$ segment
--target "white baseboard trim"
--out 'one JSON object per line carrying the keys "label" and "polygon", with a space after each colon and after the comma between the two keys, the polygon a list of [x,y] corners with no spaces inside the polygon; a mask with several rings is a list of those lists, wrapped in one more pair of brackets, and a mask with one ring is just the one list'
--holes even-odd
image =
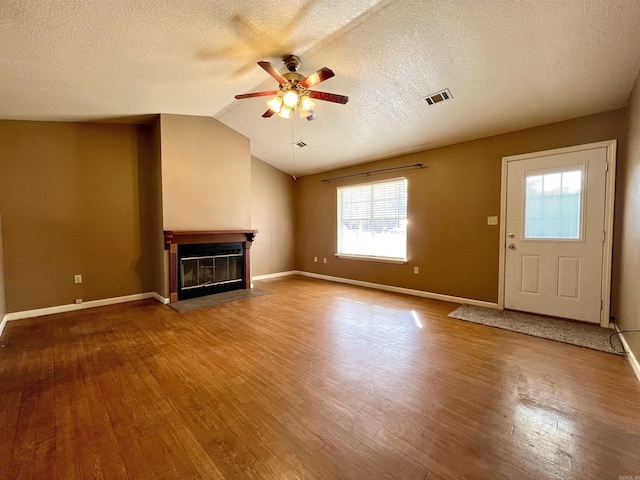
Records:
{"label": "white baseboard trim", "polygon": [[[626,341],[623,334],[619,333],[619,337],[624,348],[625,349],[627,358],[638,380],[640,381],[640,364]],[[616,331],[619,332],[619,329],[616,324],[615,327]]]}
{"label": "white baseboard trim", "polygon": [[290,271],[280,272],[269,274],[254,276],[252,278],[253,281],[258,280],[262,280],[281,277],[294,275],[300,272],[293,270],[295,271]]}
{"label": "white baseboard trim", "polygon": [[4,315],[2,319],[2,321],[0,321],[0,336],[1,336],[4,329],[8,320],[7,317],[7,315]]}
{"label": "white baseboard trim", "polygon": [[170,303],[170,299],[162,296],[156,292],[151,292],[151,296],[157,300],[161,303],[165,304],[169,304]]}
{"label": "white baseboard trim", "polygon": [[91,308],[116,304],[145,299],[154,298],[158,300],[162,303],[168,303],[167,299],[154,292],[148,292],[146,293],[136,294],[84,302],[80,304],[70,304],[43,308],[24,311],[9,313],[5,315],[5,321],[11,321],[59,313],[74,311]]}
{"label": "white baseboard trim", "polygon": [[423,291],[375,283],[325,275],[302,271],[297,271],[296,273],[300,275],[336,282],[349,284],[410,295],[461,304],[468,304],[488,308],[498,309],[497,303],[476,300]]}

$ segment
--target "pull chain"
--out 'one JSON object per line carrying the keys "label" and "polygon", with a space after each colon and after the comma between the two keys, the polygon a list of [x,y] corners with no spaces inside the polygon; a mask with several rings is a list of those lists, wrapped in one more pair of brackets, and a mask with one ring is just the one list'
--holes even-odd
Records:
{"label": "pull chain", "polygon": [[294,128],[294,122],[298,119],[294,118],[291,118],[291,140],[290,144],[292,151],[292,159],[293,173],[292,177],[295,182],[297,180],[296,171],[296,160],[295,155],[296,157],[295,150],[296,148],[294,143],[295,141],[294,137],[295,133]]}

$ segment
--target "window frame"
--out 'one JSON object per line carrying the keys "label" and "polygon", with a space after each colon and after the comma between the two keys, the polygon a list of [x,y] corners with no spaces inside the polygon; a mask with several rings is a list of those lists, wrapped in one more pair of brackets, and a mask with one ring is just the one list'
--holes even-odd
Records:
{"label": "window frame", "polygon": [[[336,236],[336,257],[346,259],[398,264],[407,264],[408,225],[408,198],[409,194],[408,179],[405,177],[396,177],[370,182],[353,184],[340,186],[336,188],[336,223],[337,227]],[[400,221],[404,221],[404,257],[394,257],[371,255],[348,253],[341,252],[342,210],[341,191],[351,188],[359,188],[384,183],[394,183],[400,181],[404,183],[406,202],[404,216]],[[373,219],[372,211],[369,219]],[[375,198],[371,195],[371,202]]]}
{"label": "window frame", "polygon": [[[522,222],[521,241],[527,243],[546,243],[550,242],[573,243],[585,243],[585,235],[586,195],[584,194],[587,183],[587,178],[586,174],[587,166],[585,163],[578,163],[574,165],[568,165],[560,167],[537,169],[524,172],[524,181],[522,207]],[[580,210],[578,238],[544,237],[526,237],[526,228],[527,208],[526,181],[530,176],[534,176],[568,172],[577,170],[581,171]]]}

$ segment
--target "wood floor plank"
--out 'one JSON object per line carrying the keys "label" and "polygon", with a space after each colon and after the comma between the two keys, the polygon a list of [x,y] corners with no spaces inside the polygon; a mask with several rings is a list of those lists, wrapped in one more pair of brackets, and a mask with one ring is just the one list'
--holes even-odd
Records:
{"label": "wood floor plank", "polygon": [[130,382],[136,382],[137,378],[132,380],[130,371],[123,372],[129,366],[128,362],[123,363],[114,350],[110,337],[103,334],[98,334],[101,338],[97,343],[100,347],[100,358],[93,357],[94,368],[100,365],[100,373],[98,377],[99,388],[106,401],[104,407],[113,431],[113,438],[111,448],[118,448],[127,478],[146,478],[148,470],[153,470],[148,461],[148,456],[144,454],[140,446],[137,436],[132,434],[135,429],[141,426],[142,422],[137,421],[136,408],[128,408],[132,405],[139,405],[140,403],[130,387]]}
{"label": "wood floor plank", "polygon": [[[1,437],[6,443],[2,451],[7,453],[4,461],[0,462],[0,478],[13,478],[18,476],[18,472],[21,470],[20,459],[15,456],[16,449],[20,452],[20,443],[25,434],[23,430],[29,419],[25,417],[25,413],[32,409],[34,402],[24,395],[23,391],[28,388],[26,379],[28,375],[33,374],[27,366],[29,351],[26,351],[21,360],[16,366],[21,371],[22,375],[14,376],[10,382],[10,387],[6,393],[7,399],[3,412],[0,430]],[[25,465],[24,469],[29,469],[28,475],[30,475],[30,465]],[[32,410],[26,415],[33,414]]]}
{"label": "wood floor plank", "polygon": [[54,361],[54,391],[55,403],[52,410],[55,414],[55,431],[56,478],[60,480],[72,478],[82,478],[79,467],[78,452],[75,443],[75,431],[71,408],[71,390],[73,386],[73,380],[69,370],[68,362],[66,357],[64,332],[55,331],[53,335]]}
{"label": "wood floor plank", "polygon": [[[44,478],[55,474],[57,460],[55,454],[56,418],[55,410],[50,407],[55,404],[54,348],[53,343],[49,341],[42,347],[41,368],[38,389],[38,404],[36,418],[36,432],[34,456],[33,462],[34,466],[33,478]],[[50,329],[51,325],[47,325],[46,337],[51,338]]]}
{"label": "wood floor plank", "polygon": [[[36,448],[37,420],[38,402],[43,351],[28,344],[27,348],[28,354],[22,358],[21,367],[25,373],[22,385],[22,395],[20,401],[12,453],[9,460],[10,466],[7,478],[18,479],[32,479],[35,466],[33,460]],[[45,332],[34,330],[31,341],[35,343],[41,343]],[[1,449],[6,452],[10,450]]]}
{"label": "wood floor plank", "polygon": [[269,294],[180,314],[152,300],[135,302],[13,322],[6,326],[0,348],[0,452],[11,452],[7,461],[0,461],[0,478],[219,479],[362,479],[477,480],[613,479],[640,474],[640,386],[624,358],[448,318],[455,304],[293,276],[259,282]]}
{"label": "wood floor plank", "polygon": [[66,352],[66,358],[72,383],[70,399],[70,408],[74,426],[74,447],[77,452],[77,460],[81,478],[88,478],[103,479],[104,475],[101,461],[92,427],[90,407],[85,388],[80,356],[78,349],[82,345],[70,345]]}

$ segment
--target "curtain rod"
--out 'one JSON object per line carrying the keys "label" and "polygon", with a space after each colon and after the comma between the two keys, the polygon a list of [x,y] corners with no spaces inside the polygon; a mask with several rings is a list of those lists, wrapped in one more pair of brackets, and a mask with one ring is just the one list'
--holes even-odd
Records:
{"label": "curtain rod", "polygon": [[360,176],[368,176],[372,174],[380,173],[397,170],[412,168],[420,168],[424,167],[424,163],[416,163],[418,164],[407,165],[398,167],[394,167],[366,172],[359,173],[342,176],[326,179],[320,181],[324,183],[328,183],[331,181]]}

